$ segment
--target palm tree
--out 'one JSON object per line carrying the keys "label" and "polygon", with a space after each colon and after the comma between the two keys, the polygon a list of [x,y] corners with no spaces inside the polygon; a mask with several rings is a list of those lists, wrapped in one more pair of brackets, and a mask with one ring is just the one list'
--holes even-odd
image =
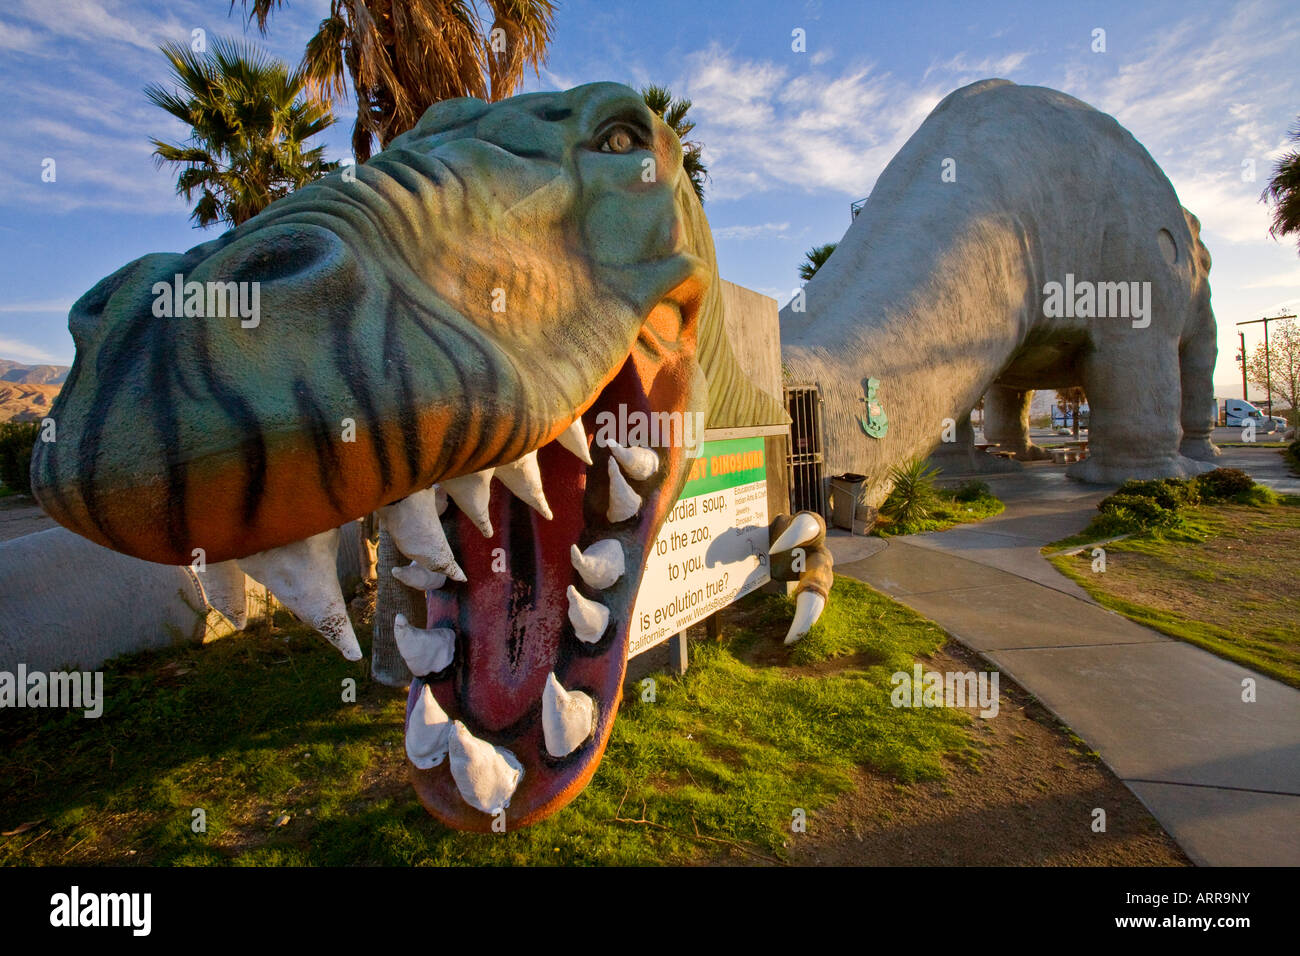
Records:
{"label": "palm tree", "polygon": [[[371,157],[376,140],[381,148],[414,125],[429,106],[440,100],[468,96],[497,101],[513,94],[529,64],[536,71],[544,61],[553,25],[554,10],[552,0],[330,0],[329,13],[307,44],[301,66],[318,97],[343,99],[349,79],[358,105],[352,140],[353,153],[359,163]],[[243,0],[243,7],[264,34],[270,16],[285,0]]]}
{"label": "palm tree", "polygon": [[176,145],[152,138],[156,164],[173,163],[184,167],[177,177],[177,192],[190,202],[197,198],[191,217],[199,228],[222,222],[236,227],[280,197],[339,167],[323,158],[323,146],[307,149],[305,143],[335,122],[328,107],[307,97],[304,75],[251,46],[219,37],[207,53],[195,53],[188,45],[172,42],[160,47],[171,66],[171,75],[179,89],[171,90],[151,83],[143,89],[149,100],[192,128],[187,142]]}
{"label": "palm tree", "polygon": [[[1270,235],[1276,238],[1285,235],[1300,234],[1300,149],[1294,149],[1282,156],[1275,167],[1273,176],[1261,197],[1261,201],[1272,202],[1274,206]],[[1290,138],[1300,144],[1300,120],[1290,132]]]}
{"label": "palm tree", "polygon": [[799,265],[799,276],[805,282],[811,280],[824,263],[828,260],[837,247],[837,243],[829,243],[822,245],[816,246],[805,254],[805,261]]}
{"label": "palm tree", "polygon": [[677,135],[683,150],[683,166],[690,178],[697,196],[702,203],[704,198],[704,183],[709,178],[707,168],[702,160],[702,143],[686,139],[695,127],[695,122],[687,120],[686,115],[692,105],[692,100],[685,98],[675,98],[668,88],[651,84],[640,91],[648,107],[661,118]]}

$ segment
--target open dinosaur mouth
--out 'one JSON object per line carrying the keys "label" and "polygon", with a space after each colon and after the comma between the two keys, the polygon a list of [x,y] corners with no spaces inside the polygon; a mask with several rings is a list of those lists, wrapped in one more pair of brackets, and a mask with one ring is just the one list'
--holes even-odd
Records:
{"label": "open dinosaur mouth", "polygon": [[693,315],[684,320],[676,304],[654,309],[630,355],[591,405],[560,438],[539,449],[525,474],[498,471],[492,483],[474,475],[441,483],[451,500],[442,522],[465,582],[412,567],[396,574],[428,589],[428,620],[422,630],[397,621],[397,639],[415,674],[407,705],[407,746],[415,788],[426,809],[447,824],[462,829],[488,831],[502,810],[511,829],[538,820],[576,797],[596,769],[616,717],[627,658],[629,621],[647,551],[679,492],[688,462],[683,426],[652,443],[629,446],[608,440],[602,423],[634,421],[669,412],[682,423],[695,382]]}

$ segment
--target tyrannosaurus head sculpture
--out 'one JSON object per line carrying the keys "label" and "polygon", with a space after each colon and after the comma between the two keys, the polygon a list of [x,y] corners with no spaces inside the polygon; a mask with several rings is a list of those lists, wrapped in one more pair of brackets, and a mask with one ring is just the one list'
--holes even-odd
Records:
{"label": "tyrannosaurus head sculpture", "polygon": [[[404,580],[428,592],[427,628],[399,627],[398,643],[416,675],[408,708],[408,746],[418,793],[429,811],[454,827],[483,830],[505,806],[512,827],[538,820],[575,796],[593,773],[612,729],[625,667],[629,618],[647,551],[686,479],[693,412],[723,426],[740,409],[776,405],[739,373],[724,335],[711,240],[673,134],[630,88],[604,83],[493,103],[464,99],[440,103],[370,162],[307,186],[221,237],[182,254],[147,255],[100,282],[71,310],[77,359],[52,412],[58,439],[36,446],[32,488],[47,511],[68,528],[117,551],[165,564],[236,562],[353,659],[361,655],[333,572],[338,526],[375,510],[412,566]],[[654,447],[631,448],[599,439],[605,412],[620,422],[658,413],[669,427]]]}

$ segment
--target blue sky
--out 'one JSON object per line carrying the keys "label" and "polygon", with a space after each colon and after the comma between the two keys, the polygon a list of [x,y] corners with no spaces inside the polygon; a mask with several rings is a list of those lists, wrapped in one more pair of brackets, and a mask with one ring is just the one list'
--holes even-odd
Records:
{"label": "blue sky", "polygon": [[[1300,263],[1294,242],[1269,239],[1267,210],[1257,198],[1300,110],[1300,12],[1292,0],[1241,3],[1125,2],[887,3],[823,0],[802,3],[561,1],[548,65],[526,89],[560,89],[588,81],[659,82],[694,100],[692,113],[712,176],[706,201],[723,276],[786,302],[797,284],[796,268],[806,248],[840,238],[850,221],[849,204],[869,193],[878,173],[944,94],[988,75],[1060,89],[1112,114],[1147,147],[1201,223],[1214,263],[1211,279],[1220,331],[1219,395],[1239,395],[1234,322],[1300,306]],[[227,0],[8,0],[0,14],[0,326],[0,358],[68,364],[73,351],[65,320],[69,305],[100,278],[146,252],[186,249],[219,233],[191,228],[188,208],[174,193],[174,173],[154,168],[148,138],[181,139],[185,128],[145,101],[141,87],[167,79],[159,42],[188,39],[196,27],[213,34],[244,34],[242,17],[229,18]],[[327,0],[289,0],[259,44],[293,63],[328,6]],[[340,122],[325,137],[332,159],[347,155],[350,106],[342,105]],[[41,182],[42,159],[57,162],[57,181]],[[806,31],[806,53],[790,49],[793,29]],[[1092,30],[1106,30],[1106,52],[1092,52]],[[1245,160],[1255,162],[1255,181],[1242,181]]]}

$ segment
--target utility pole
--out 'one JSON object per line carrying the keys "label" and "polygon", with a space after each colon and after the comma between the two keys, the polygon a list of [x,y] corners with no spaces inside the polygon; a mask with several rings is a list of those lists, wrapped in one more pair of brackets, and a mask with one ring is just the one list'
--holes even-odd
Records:
{"label": "utility pole", "polygon": [[[1268,323],[1272,321],[1280,321],[1298,318],[1296,314],[1279,314],[1281,315],[1235,323],[1239,326],[1263,323],[1264,329],[1265,362],[1266,384],[1266,393],[1267,413],[1271,417],[1271,376],[1268,337]],[[1245,376],[1245,362],[1244,333],[1242,336],[1243,380]]]}
{"label": "utility pole", "polygon": [[1249,402],[1247,377],[1246,358],[1247,360],[1244,336],[1244,332],[1239,332],[1240,344],[1240,349],[1239,360],[1241,365],[1243,392],[1243,401]]}

